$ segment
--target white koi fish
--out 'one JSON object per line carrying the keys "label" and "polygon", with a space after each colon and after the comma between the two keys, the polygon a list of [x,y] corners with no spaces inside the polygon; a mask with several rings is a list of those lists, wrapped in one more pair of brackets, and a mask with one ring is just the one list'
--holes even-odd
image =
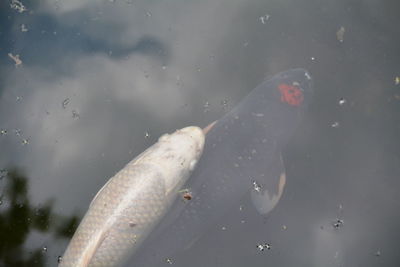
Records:
{"label": "white koi fish", "polygon": [[175,199],[180,189],[185,182],[196,165],[202,153],[205,140],[203,131],[197,127],[192,126],[184,128],[173,133],[161,136],[158,141],[130,162],[104,185],[93,199],[87,212],[76,231],[58,267],[111,266],[120,266],[140,245],[167,211]]}

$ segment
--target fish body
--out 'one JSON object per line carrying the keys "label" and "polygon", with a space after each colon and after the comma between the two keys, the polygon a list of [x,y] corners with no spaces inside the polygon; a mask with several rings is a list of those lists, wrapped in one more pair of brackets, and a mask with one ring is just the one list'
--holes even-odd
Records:
{"label": "fish body", "polygon": [[109,266],[119,266],[134,252],[164,215],[177,196],[179,190],[189,176],[201,156],[204,144],[204,134],[200,128],[192,126],[178,130],[170,135],[166,134],[159,138],[158,142],[146,150],[130,162],[103,186],[92,201],[88,210],[77,229],[58,267]]}
{"label": "fish body", "polygon": [[[164,266],[166,259],[173,261],[175,265],[180,266],[176,255],[184,251],[203,235],[207,234],[210,228],[223,220],[226,213],[235,209],[239,209],[241,198],[249,194],[257,212],[263,215],[270,213],[277,205],[282,195],[286,183],[291,182],[286,178],[284,164],[280,154],[301,122],[312,95],[312,78],[305,69],[293,69],[276,75],[262,83],[250,92],[242,101],[223,117],[208,127],[203,155],[198,165],[185,186],[192,192],[192,199],[186,202],[176,201],[163,220],[156,228],[134,256],[129,266],[140,267]],[[199,262],[199,266],[208,266]]]}

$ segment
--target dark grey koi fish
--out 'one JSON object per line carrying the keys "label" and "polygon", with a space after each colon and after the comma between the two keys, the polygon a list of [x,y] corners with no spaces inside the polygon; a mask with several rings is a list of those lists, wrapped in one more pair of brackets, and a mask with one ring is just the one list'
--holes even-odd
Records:
{"label": "dark grey koi fish", "polygon": [[285,170],[281,156],[281,152],[302,120],[306,108],[312,96],[312,82],[311,77],[305,69],[293,69],[276,75],[258,86],[234,108],[222,118],[209,126],[202,158],[185,186],[190,192],[190,201],[176,200],[172,207],[162,221],[149,236],[135,255],[129,266],[142,267],[152,267],[174,257],[174,253],[182,251],[193,243],[213,225],[229,210],[235,207],[243,196],[250,192],[252,201],[258,212],[262,214],[267,214],[276,206],[283,192],[286,181]]}

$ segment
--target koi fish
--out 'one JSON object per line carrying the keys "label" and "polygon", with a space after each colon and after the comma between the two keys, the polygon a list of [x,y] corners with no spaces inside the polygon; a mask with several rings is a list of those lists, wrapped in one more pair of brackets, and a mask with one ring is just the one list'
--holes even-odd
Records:
{"label": "koi fish", "polygon": [[203,154],[198,165],[185,186],[191,192],[189,201],[176,200],[172,207],[132,259],[129,266],[142,267],[151,267],[158,266],[174,257],[175,253],[182,252],[193,244],[224,216],[229,211],[240,206],[240,200],[249,193],[256,211],[263,216],[270,213],[278,204],[288,180],[285,173],[285,169],[281,154],[294,132],[301,122],[307,107],[312,97],[312,78],[305,69],[293,69],[276,75],[262,83],[253,90],[235,107],[223,117],[207,127],[208,131]]}
{"label": "koi fish", "polygon": [[192,126],[184,128],[173,133],[161,136],[158,141],[130,162],[104,185],[93,199],[86,214],[79,225],[66,250],[58,267],[113,266],[119,266],[136,250],[164,215],[177,196],[180,189],[185,182],[196,165],[202,153],[204,144],[204,133],[200,128]]}

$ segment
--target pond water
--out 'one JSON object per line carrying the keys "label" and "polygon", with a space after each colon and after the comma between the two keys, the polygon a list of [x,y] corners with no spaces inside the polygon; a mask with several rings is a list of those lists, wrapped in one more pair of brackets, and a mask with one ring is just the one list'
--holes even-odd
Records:
{"label": "pond water", "polygon": [[[119,0],[73,1],[45,0],[40,1],[8,0],[0,3],[0,266],[56,266],[92,198],[107,180],[138,154],[151,145],[163,134],[190,125],[203,127],[227,114],[256,86],[279,72],[296,68],[306,68],[313,78],[313,98],[293,135],[281,152],[286,172],[285,188],[275,208],[266,215],[258,214],[248,194],[238,199],[239,204],[221,212],[221,216],[187,246],[163,259],[157,266],[399,266],[400,224],[400,197],[398,193],[400,168],[400,119],[399,4],[395,1],[375,1],[255,0],[171,1]],[[140,249],[144,253],[150,249],[163,252],[169,245],[157,242],[157,235]],[[137,266],[133,257],[127,266]]]}

